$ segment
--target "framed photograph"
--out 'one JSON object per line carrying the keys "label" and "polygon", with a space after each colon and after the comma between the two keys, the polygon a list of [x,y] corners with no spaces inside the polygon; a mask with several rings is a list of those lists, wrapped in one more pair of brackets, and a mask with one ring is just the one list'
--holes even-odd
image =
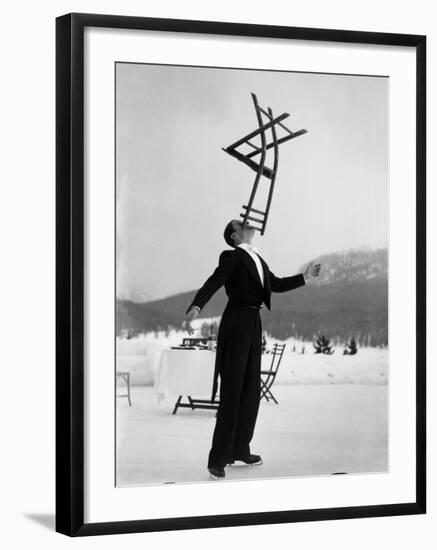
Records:
{"label": "framed photograph", "polygon": [[426,512],[425,381],[426,336],[425,175],[426,41],[425,36],[87,14],[68,14],[56,20],[57,216],[56,531],[76,536],[415,514]]}

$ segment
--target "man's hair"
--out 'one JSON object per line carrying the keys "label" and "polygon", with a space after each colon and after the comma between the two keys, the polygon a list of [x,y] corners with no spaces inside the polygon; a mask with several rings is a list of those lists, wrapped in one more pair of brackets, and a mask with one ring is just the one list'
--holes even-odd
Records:
{"label": "man's hair", "polygon": [[236,247],[235,243],[231,236],[235,231],[233,224],[235,220],[231,220],[226,226],[223,234],[225,242],[230,246],[234,248]]}

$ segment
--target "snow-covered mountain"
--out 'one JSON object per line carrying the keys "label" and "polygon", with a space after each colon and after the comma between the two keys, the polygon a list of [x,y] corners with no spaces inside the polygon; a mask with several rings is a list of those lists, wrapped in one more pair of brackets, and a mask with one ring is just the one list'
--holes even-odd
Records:
{"label": "snow-covered mountain", "polygon": [[[363,345],[388,345],[388,249],[359,248],[336,252],[318,257],[322,267],[319,279],[306,286],[291,292],[272,295],[272,312],[262,311],[263,328],[274,337],[283,340],[293,337],[311,340],[315,334],[322,333],[335,340],[345,341],[353,336]],[[117,304],[117,333],[126,332],[133,334],[145,333],[180,326],[183,320],[185,311],[194,296],[195,290],[155,301],[143,303],[119,300]],[[226,304],[226,296],[222,288],[210,301],[202,311],[202,317],[208,318],[220,316]]]}
{"label": "snow-covered mountain", "polygon": [[[374,279],[387,280],[388,274],[388,252],[386,248],[382,249],[374,249],[366,247],[362,247],[357,249],[341,251],[324,255],[318,258],[322,265],[322,267],[319,278],[313,282],[319,286],[330,284],[347,283],[370,280]],[[301,266],[301,271],[303,270],[305,266]]]}

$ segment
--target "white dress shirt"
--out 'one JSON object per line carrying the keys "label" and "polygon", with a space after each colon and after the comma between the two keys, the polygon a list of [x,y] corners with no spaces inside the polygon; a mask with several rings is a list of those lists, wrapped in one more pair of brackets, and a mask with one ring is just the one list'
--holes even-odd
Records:
{"label": "white dress shirt", "polygon": [[241,248],[244,250],[248,253],[255,263],[260,279],[262,285],[264,288],[264,273],[262,265],[260,259],[258,255],[258,249],[255,247],[246,243],[240,243],[237,248]]}

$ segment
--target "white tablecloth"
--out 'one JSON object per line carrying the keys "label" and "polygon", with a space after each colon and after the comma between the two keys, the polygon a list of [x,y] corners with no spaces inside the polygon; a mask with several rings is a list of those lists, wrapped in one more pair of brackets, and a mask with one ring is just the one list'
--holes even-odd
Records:
{"label": "white tablecloth", "polygon": [[117,371],[126,371],[130,373],[130,381],[131,385],[149,385],[154,382],[161,358],[161,350],[147,350],[140,353],[123,354],[119,353],[117,355]]}
{"label": "white tablecloth", "polygon": [[216,352],[208,350],[164,350],[161,354],[161,358],[159,363],[154,387],[160,401],[165,398],[169,394],[176,396],[182,395],[196,397],[210,397],[212,389]]}

